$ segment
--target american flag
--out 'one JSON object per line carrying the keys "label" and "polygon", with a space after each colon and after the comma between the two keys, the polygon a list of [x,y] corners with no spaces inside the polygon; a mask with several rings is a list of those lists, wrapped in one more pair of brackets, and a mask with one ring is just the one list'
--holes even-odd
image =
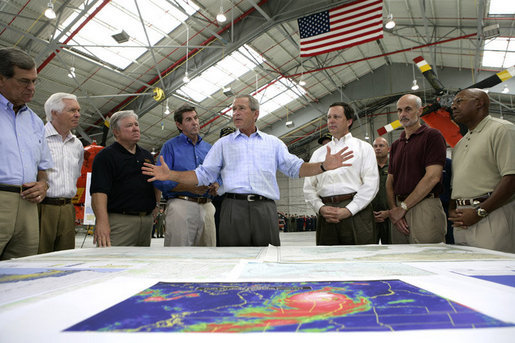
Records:
{"label": "american flag", "polygon": [[339,6],[335,8],[298,19],[299,30],[300,34],[300,57],[308,57],[346,48],[383,38],[382,13],[383,0],[358,0],[350,3]]}

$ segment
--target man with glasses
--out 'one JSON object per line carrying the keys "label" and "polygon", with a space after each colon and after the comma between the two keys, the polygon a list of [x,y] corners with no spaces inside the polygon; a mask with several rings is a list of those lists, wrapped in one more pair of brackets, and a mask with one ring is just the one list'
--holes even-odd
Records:
{"label": "man with glasses", "polygon": [[396,229],[392,229],[392,244],[412,244],[445,242],[445,238],[447,222],[439,196],[442,191],[442,172],[446,157],[446,143],[441,133],[420,123],[420,117],[423,111],[422,102],[418,96],[408,94],[401,97],[397,103],[397,110],[399,119],[404,129],[399,139],[392,144],[390,152],[390,164],[386,183],[387,199],[390,210],[390,220]]}
{"label": "man with glasses", "polygon": [[45,137],[45,131],[43,121],[25,104],[31,101],[34,95],[37,73],[34,60],[26,53],[16,48],[1,48],[0,53],[0,259],[4,260],[36,254],[38,250],[39,236],[38,229],[39,225],[37,204],[45,198],[48,187],[46,170],[53,166],[51,155]]}
{"label": "man with glasses", "polygon": [[489,115],[489,98],[486,92],[479,89],[466,89],[457,94],[452,105],[453,116],[457,122],[466,126],[469,131],[457,144],[454,149],[452,159],[452,200],[449,207],[449,218],[454,224],[454,233],[455,243],[483,248],[515,253],[515,125],[505,120],[494,118]]}

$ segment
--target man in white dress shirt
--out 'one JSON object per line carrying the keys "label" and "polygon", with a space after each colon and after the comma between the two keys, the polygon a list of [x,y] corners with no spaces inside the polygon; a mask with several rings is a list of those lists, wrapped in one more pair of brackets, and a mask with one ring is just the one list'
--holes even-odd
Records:
{"label": "man in white dress shirt", "polygon": [[46,198],[39,204],[40,236],[38,254],[61,250],[74,249],[75,245],[75,210],[71,201],[77,191],[76,185],[77,179],[80,176],[84,153],[83,146],[79,139],[70,132],[79,125],[80,111],[80,106],[75,95],[64,93],[54,93],[44,104],[47,120],[45,127],[45,135],[55,166],[47,171],[49,187]]}
{"label": "man in white dress shirt", "polygon": [[354,117],[354,111],[349,105],[343,102],[338,102],[330,105],[327,116],[328,129],[334,138],[325,146],[318,148],[313,154],[310,160],[311,163],[323,161],[327,146],[333,151],[347,147],[354,152],[354,157],[350,160],[351,166],[347,168],[340,168],[321,174],[306,178],[304,184],[305,201],[310,205],[317,214],[316,245],[331,245],[374,244],[376,238],[373,212],[371,203],[379,189],[379,178],[375,154],[373,148],[369,143],[353,137],[349,131],[352,125]]}

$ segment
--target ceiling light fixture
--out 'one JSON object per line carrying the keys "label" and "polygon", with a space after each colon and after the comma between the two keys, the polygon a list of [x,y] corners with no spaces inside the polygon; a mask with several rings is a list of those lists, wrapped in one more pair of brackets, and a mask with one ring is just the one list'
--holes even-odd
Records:
{"label": "ceiling light fixture", "polygon": [[69,72],[67,75],[68,77],[73,79],[74,78],[76,77],[75,70],[75,68],[74,67],[70,67]]}
{"label": "ceiling light fixture", "polygon": [[419,85],[417,84],[417,80],[415,79],[414,78],[413,83],[411,88],[414,92],[415,91],[419,89]]}
{"label": "ceiling light fixture", "polygon": [[392,30],[396,25],[395,21],[393,19],[393,15],[391,14],[389,14],[387,18],[387,21],[385,25],[385,28],[389,30]]}
{"label": "ceiling light fixture", "polygon": [[168,99],[167,97],[166,102],[165,109],[163,113],[166,115],[169,115],[171,113],[169,107]]}
{"label": "ceiling light fixture", "polygon": [[301,80],[299,82],[300,87],[301,86],[305,86],[306,84],[306,80],[305,82],[301,76]]}
{"label": "ceiling light fixture", "polygon": [[224,23],[227,19],[225,15],[224,16],[223,3],[222,5],[223,0],[221,0],[220,3],[220,12],[217,14],[216,19],[218,22],[219,23]]}
{"label": "ceiling light fixture", "polygon": [[47,8],[44,13],[45,17],[52,20],[56,18],[56,14],[54,10],[54,6],[53,6],[52,2],[49,2],[47,6]]}
{"label": "ceiling light fixture", "polygon": [[503,94],[507,94],[509,91],[509,89],[507,85],[505,84],[503,89],[502,92]]}

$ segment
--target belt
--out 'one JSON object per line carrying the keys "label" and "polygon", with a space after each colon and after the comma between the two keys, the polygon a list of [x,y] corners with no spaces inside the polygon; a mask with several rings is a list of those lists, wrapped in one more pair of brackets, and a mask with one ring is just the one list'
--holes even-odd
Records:
{"label": "belt", "polygon": [[110,211],[110,213],[114,213],[126,215],[139,216],[144,216],[148,215],[152,213],[152,211],[143,211],[139,212],[135,211]]}
{"label": "belt", "polygon": [[[404,201],[410,195],[396,195],[397,201],[400,202]],[[424,198],[424,199],[429,198],[437,198],[440,196],[433,193],[428,193]]]}
{"label": "belt", "polygon": [[228,198],[240,200],[245,200],[251,202],[255,201],[259,201],[272,200],[270,199],[260,195],[254,194],[243,194],[231,193],[227,193],[224,195]]}
{"label": "belt", "polygon": [[70,198],[57,198],[45,197],[41,203],[44,204],[54,205],[59,206],[63,206],[67,204],[70,204],[72,199]]}
{"label": "belt", "polygon": [[192,197],[179,195],[176,198],[193,202],[201,204],[205,204],[206,203],[211,202],[211,199],[206,197]]}
{"label": "belt", "polygon": [[331,203],[339,203],[346,200],[352,199],[356,193],[356,192],[353,193],[345,194],[330,196],[325,197],[321,197],[321,199],[324,204]]}
{"label": "belt", "polygon": [[2,184],[0,184],[0,191],[4,191],[17,193],[21,193],[23,187],[21,186],[17,186]]}
{"label": "belt", "polygon": [[481,203],[486,200],[490,197],[491,193],[487,193],[489,194],[475,198],[469,199],[457,199],[456,201],[456,205],[459,206],[477,206]]}

